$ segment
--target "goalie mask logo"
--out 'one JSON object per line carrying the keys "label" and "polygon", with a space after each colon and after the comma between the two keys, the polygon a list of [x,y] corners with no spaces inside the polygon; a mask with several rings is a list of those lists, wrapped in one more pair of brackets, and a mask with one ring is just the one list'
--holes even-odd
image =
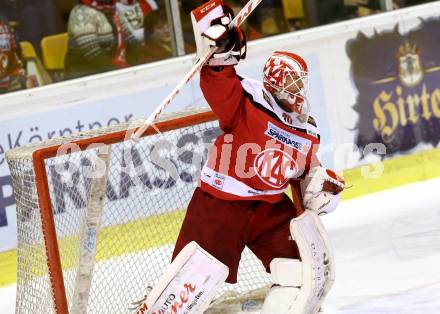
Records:
{"label": "goalie mask logo", "polygon": [[254,161],[254,168],[256,173],[261,180],[265,183],[270,186],[278,189],[282,187],[287,183],[289,179],[295,177],[298,171],[298,167],[294,159],[287,153],[281,150],[275,149],[267,149],[258,154]]}

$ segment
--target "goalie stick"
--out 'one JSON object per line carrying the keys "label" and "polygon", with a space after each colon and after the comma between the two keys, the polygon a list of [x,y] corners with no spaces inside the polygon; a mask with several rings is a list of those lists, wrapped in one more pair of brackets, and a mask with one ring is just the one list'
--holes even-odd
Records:
{"label": "goalie stick", "polygon": [[108,181],[109,167],[111,152],[111,146],[99,146],[97,149],[97,154],[94,159],[93,170],[91,178],[91,183],[88,199],[88,205],[86,209],[85,219],[80,243],[78,269],[76,275],[72,305],[70,312],[72,314],[86,314],[96,258],[97,242],[101,224],[102,213],[104,205],[105,195]]}
{"label": "goalie stick", "polygon": [[[132,139],[136,139],[140,138],[145,131],[172,101],[173,101],[183,88],[194,76],[203,66],[217,50],[217,47],[214,47],[196,62],[196,63],[172,91],[144,122],[142,126],[137,129],[131,136]],[[248,2],[240,11],[235,17],[230,24],[229,27],[230,28],[241,25],[254,10],[259,4],[263,0],[249,0]]]}

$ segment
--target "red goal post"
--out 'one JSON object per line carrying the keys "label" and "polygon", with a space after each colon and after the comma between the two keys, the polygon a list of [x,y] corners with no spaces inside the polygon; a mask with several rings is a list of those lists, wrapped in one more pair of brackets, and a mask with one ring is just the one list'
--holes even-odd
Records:
{"label": "red goal post", "polygon": [[[12,176],[17,208],[18,264],[16,313],[74,313],[73,305],[79,297],[86,301],[87,313],[129,313],[130,303],[142,298],[149,285],[153,285],[170,261],[170,256],[187,204],[197,183],[197,173],[206,157],[207,148],[219,132],[218,123],[213,113],[206,109],[193,109],[184,112],[166,115],[145,131],[139,139],[132,141],[126,132],[140,127],[143,122],[121,124],[98,130],[93,130],[29,145],[9,151],[7,157]],[[239,285],[225,285],[220,292],[236,296],[263,287],[269,283],[269,277],[250,251],[245,251],[239,271]],[[94,195],[96,181],[92,175],[97,163],[98,149],[97,144],[112,147],[102,195]],[[93,198],[100,203],[98,225],[95,229],[85,229],[87,217]],[[154,153],[157,148],[159,154],[176,167],[177,175],[171,176],[159,165],[155,164]],[[90,270],[89,286],[82,290],[77,283],[85,276],[81,269],[83,260],[87,260]],[[164,145],[160,151],[158,143]],[[86,252],[85,259],[81,255]]]}

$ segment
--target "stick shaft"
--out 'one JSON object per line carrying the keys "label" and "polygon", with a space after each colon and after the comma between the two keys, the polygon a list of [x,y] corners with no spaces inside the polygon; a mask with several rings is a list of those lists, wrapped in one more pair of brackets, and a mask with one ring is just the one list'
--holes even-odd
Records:
{"label": "stick shaft", "polygon": [[111,153],[111,146],[104,146],[97,149],[97,156],[95,157],[93,175],[91,181],[91,185],[88,198],[87,209],[81,239],[79,254],[79,260],[74,289],[74,293],[72,302],[71,314],[86,314],[88,307],[96,257],[99,231],[100,233],[102,214],[105,201],[105,197],[109,174],[109,168]]}

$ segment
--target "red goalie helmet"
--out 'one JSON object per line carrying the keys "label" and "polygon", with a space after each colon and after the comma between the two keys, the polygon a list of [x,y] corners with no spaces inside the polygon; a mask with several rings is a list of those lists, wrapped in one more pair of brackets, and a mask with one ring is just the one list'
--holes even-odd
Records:
{"label": "red goalie helmet", "polygon": [[264,68],[264,76],[263,80],[264,88],[275,98],[282,109],[289,112],[295,113],[301,122],[307,121],[310,108],[307,99],[308,84],[309,78],[307,63],[298,55],[288,52],[274,52],[267,61]]}

